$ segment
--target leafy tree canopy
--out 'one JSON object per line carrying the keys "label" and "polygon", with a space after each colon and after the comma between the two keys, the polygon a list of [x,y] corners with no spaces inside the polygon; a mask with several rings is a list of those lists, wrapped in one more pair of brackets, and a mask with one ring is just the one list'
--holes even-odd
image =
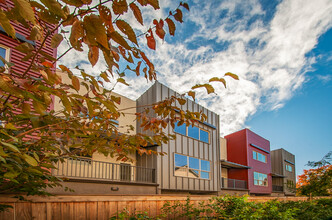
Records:
{"label": "leafy tree canopy", "polygon": [[[146,23],[142,11],[160,9],[158,0],[135,0],[131,2],[124,0],[106,0],[102,1],[82,0],[43,0],[39,1],[19,0],[0,0],[0,24],[9,36],[16,39],[16,27],[22,26],[29,31],[28,39],[36,44],[22,43],[13,49],[25,54],[19,63],[10,63],[0,58],[6,65],[0,69],[0,111],[2,125],[0,131],[0,193],[22,192],[31,195],[46,194],[45,188],[57,186],[60,180],[51,174],[54,162],[60,161],[63,156],[74,156],[69,147],[79,148],[81,152],[90,154],[98,152],[108,156],[114,156],[123,161],[128,160],[127,154],[137,151],[141,154],[158,154],[143,147],[148,145],[166,143],[175,137],[164,132],[164,128],[170,124],[173,128],[176,121],[189,125],[198,121],[204,121],[207,117],[201,112],[182,111],[176,104],[182,105],[186,103],[185,95],[195,99],[195,88],[205,88],[208,93],[214,93],[214,89],[210,82],[220,82],[226,86],[225,78],[214,77],[208,82],[194,86],[186,94],[173,96],[161,102],[145,107],[146,111],[135,113],[145,131],[152,131],[153,135],[120,133],[115,123],[120,116],[125,114],[117,105],[122,101],[110,91],[103,87],[104,82],[113,82],[127,85],[125,77],[128,72],[134,72],[137,76],[142,75],[150,82],[157,78],[155,67],[139,45],[138,37],[143,37],[148,48],[156,50],[156,36],[164,41],[167,31],[172,37],[176,32],[176,22],[183,22],[184,11],[189,11],[189,4],[182,2],[164,18],[154,18],[151,25]],[[59,67],[63,73],[59,75],[55,70],[56,64],[70,49],[87,53],[89,61],[93,67],[100,59],[104,59],[108,66],[107,70],[100,73],[96,78],[83,69],[79,69],[81,81],[68,67],[61,65]],[[45,50],[46,47],[58,48],[62,41],[70,45],[68,50],[54,58],[50,52]],[[128,19],[124,15],[129,13],[135,17],[137,23],[147,27],[145,33],[136,33]],[[58,111],[51,110],[53,105],[64,106]],[[239,78],[230,72],[224,75],[237,79]],[[153,112],[159,117],[151,118],[148,112]],[[62,77],[70,78],[70,83],[63,82]],[[58,99],[61,103],[54,103],[53,99]],[[14,68],[18,65],[25,70]],[[132,126],[128,125],[128,130],[133,130]]]}
{"label": "leafy tree canopy", "polygon": [[332,160],[331,155],[332,155],[332,151],[331,151],[323,157],[322,160],[316,162],[314,161],[309,161],[307,165],[314,168],[306,170],[305,169],[303,174],[298,176],[297,187],[297,192],[299,195],[314,196],[325,196],[332,195],[332,163],[331,165]]}

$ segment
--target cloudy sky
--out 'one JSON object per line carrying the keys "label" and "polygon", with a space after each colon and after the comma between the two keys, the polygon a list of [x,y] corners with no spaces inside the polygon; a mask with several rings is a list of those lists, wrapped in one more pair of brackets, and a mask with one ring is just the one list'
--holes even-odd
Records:
{"label": "cloudy sky", "polygon": [[[187,91],[195,84],[205,82],[212,77],[217,76],[221,77],[227,72],[232,72],[241,77],[239,81],[227,78],[227,89],[216,83],[216,94],[207,96],[204,89],[198,90],[198,103],[221,115],[221,132],[222,136],[247,127],[270,141],[272,150],[282,147],[297,155],[297,172],[301,173],[307,160],[319,160],[328,150],[332,150],[332,73],[331,69],[332,65],[332,0],[286,0],[282,1],[256,0],[231,0],[227,1],[215,0],[189,0],[190,12],[184,11],[184,24],[177,23],[176,37],[167,36],[165,41],[157,41],[157,51],[146,50],[155,64],[159,81],[180,93]],[[137,78],[129,75],[127,79],[131,87],[117,86],[115,91],[133,99],[138,98],[149,86],[144,78]],[[86,55],[73,52],[65,56],[62,63],[73,67],[77,64],[88,71],[97,73],[106,68],[102,60],[93,68],[88,64]],[[153,17],[162,18],[167,16],[169,9],[176,8],[178,1],[167,1],[159,0],[162,9],[154,12],[145,9],[145,23],[148,27]],[[136,23],[131,23],[139,32],[147,29]],[[62,45],[59,52],[64,51],[67,45]],[[140,42],[145,43],[144,36]],[[127,19],[133,20],[129,14]],[[311,152],[314,144],[315,151]]]}

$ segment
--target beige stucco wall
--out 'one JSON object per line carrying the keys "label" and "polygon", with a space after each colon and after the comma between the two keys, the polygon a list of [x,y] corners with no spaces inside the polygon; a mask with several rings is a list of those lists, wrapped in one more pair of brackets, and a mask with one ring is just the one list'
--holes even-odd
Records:
{"label": "beige stucco wall", "polygon": [[[223,160],[227,160],[227,140],[224,138],[220,137],[220,159]],[[221,177],[226,178],[228,178],[228,169],[225,168],[221,168]]]}
{"label": "beige stucco wall", "polygon": [[[130,99],[114,92],[111,94],[115,96],[121,98],[121,102],[117,107],[119,111],[124,113],[124,115],[121,114],[121,115],[118,120],[119,124],[118,131],[121,133],[125,133],[130,134],[132,135],[136,133],[136,123],[135,119],[136,119],[135,115],[136,111],[136,101]],[[121,163],[121,161],[117,161],[116,158],[108,157],[110,156],[106,157],[102,154],[98,153],[94,153],[92,157],[93,160],[100,161],[115,163]],[[57,69],[57,74],[61,76],[63,84],[64,83],[71,84],[71,80],[68,76],[67,73],[63,73],[61,70]],[[59,98],[55,96],[54,101],[54,111],[58,111],[62,109],[62,107],[59,103]],[[132,152],[134,153],[128,154],[129,158],[133,160],[133,162],[124,162],[135,166],[136,164],[136,153]],[[85,86],[81,86],[80,89],[80,94],[86,94],[87,90],[86,90]],[[132,131],[128,131],[128,125],[132,125],[135,129]],[[80,82],[84,80],[79,78]],[[123,110],[121,109],[127,109],[125,110],[121,111]]]}

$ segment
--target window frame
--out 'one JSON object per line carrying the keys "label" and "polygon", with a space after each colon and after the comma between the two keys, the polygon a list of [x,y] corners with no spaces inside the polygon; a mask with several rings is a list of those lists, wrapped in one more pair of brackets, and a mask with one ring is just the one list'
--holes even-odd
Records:
{"label": "window frame", "polygon": [[[267,156],[257,151],[253,150],[253,159],[264,163],[267,163]],[[259,154],[263,156],[264,156],[265,160],[266,161],[259,160],[259,155],[258,157]],[[256,159],[255,157],[256,154]]]}
{"label": "window frame", "polygon": [[[255,186],[257,186],[268,187],[269,183],[268,182],[268,175],[266,174],[254,171],[253,174],[253,180],[254,180],[253,182]],[[266,177],[266,181],[262,180],[259,179],[259,175],[265,175]],[[258,179],[255,179],[255,173],[259,174],[258,175]],[[258,183],[263,183],[261,184],[256,184],[256,180]],[[266,185],[264,185],[264,182],[266,182]]]}
{"label": "window frame", "polygon": [[[286,171],[291,172],[293,172],[293,167],[291,165],[287,164],[285,166]],[[290,169],[288,169],[289,166]]]}
{"label": "window frame", "polygon": [[[181,177],[194,179],[205,180],[211,180],[211,176],[212,172],[211,168],[212,162],[209,160],[202,159],[195,157],[190,156],[181,154],[179,153],[174,152],[173,155],[173,164],[174,166],[173,171],[173,175],[176,177]],[[186,167],[187,176],[176,175],[175,170],[175,169],[180,166],[176,166],[175,155],[178,155],[186,157],[187,161],[186,163],[187,169]],[[198,159],[199,161],[199,168],[200,169],[190,168],[190,164],[189,162],[190,158]],[[202,164],[201,166],[202,161],[206,161],[209,162],[209,170],[210,171],[202,170]],[[197,178],[191,177],[188,174],[190,170],[198,171],[198,175],[199,174]],[[208,173],[209,177],[210,178],[202,178],[201,176],[201,172]]]}
{"label": "window frame", "polygon": [[[0,48],[6,49],[5,50],[5,55],[4,59],[8,62],[10,62],[10,48],[2,44],[0,44]],[[8,67],[5,63],[4,66],[5,70],[6,68],[5,72],[7,72]]]}
{"label": "window frame", "polygon": [[[193,125],[186,126],[186,124],[185,123],[181,125],[181,126],[177,126],[177,122],[175,122],[175,126],[173,130],[174,133],[185,136],[192,139],[205,143],[210,144],[210,141],[211,137],[210,139],[211,134],[209,130],[196,126],[192,126]],[[198,128],[198,139],[188,135],[188,129],[190,126],[197,128]],[[201,139],[200,134],[201,136],[201,130],[207,132],[208,134],[208,142],[206,142],[202,140]],[[183,126],[185,126],[185,134],[181,133],[177,131],[176,132],[176,127],[180,127]]]}

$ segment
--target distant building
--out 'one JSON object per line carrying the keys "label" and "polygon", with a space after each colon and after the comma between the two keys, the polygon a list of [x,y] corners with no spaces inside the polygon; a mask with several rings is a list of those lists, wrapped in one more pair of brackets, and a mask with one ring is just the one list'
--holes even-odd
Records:
{"label": "distant building", "polygon": [[225,136],[225,138],[227,141],[227,161],[241,165],[246,167],[239,169],[228,169],[228,178],[233,179],[242,180],[247,182],[248,189],[250,194],[260,195],[272,193],[271,161],[270,158],[270,142],[267,140],[248,129],[244,129],[239,131]]}
{"label": "distant building", "polygon": [[295,164],[295,156],[289,152],[282,148],[275,150],[271,151],[272,176],[272,190],[274,194],[279,194],[289,196],[294,196],[295,194],[296,179]]}

